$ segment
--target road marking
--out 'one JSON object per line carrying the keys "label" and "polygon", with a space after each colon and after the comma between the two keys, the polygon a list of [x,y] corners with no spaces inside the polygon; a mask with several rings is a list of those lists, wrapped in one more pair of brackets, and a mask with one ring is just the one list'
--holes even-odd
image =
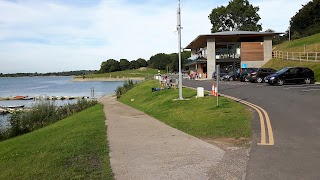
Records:
{"label": "road marking", "polygon": [[[220,93],[220,95],[236,101],[246,105],[254,109],[258,112],[260,120],[261,130],[261,139],[260,143],[257,144],[259,145],[274,145],[274,139],[273,132],[271,124],[270,119],[267,112],[262,108],[256,105],[246,101],[231,96],[225,95]],[[266,141],[266,134],[265,127],[264,118],[265,117],[265,120],[267,125],[268,135],[268,144]],[[262,111],[263,113],[263,115],[262,116]]]}
{"label": "road marking", "polygon": [[309,89],[307,90],[302,90],[300,91],[306,92],[315,91],[319,91],[320,89]]}
{"label": "road marking", "polygon": [[285,89],[305,89],[309,87],[285,87],[287,88],[282,88]]}

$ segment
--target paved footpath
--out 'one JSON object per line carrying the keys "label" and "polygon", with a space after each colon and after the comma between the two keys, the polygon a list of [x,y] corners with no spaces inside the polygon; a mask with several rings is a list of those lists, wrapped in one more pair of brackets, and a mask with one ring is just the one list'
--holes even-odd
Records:
{"label": "paved footpath", "polygon": [[142,112],[132,108],[117,101],[115,97],[105,97],[101,100],[104,105],[104,110],[107,118],[106,121],[108,138],[110,150],[110,159],[112,170],[117,180],[147,180],[168,179],[172,180],[179,179],[200,179],[202,180],[210,178],[210,171],[215,168],[226,152],[213,145],[175,129],[149,116]]}

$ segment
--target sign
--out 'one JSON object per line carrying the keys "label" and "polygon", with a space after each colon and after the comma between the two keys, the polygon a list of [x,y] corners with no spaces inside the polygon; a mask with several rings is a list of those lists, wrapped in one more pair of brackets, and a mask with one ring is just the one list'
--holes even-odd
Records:
{"label": "sign", "polygon": [[241,68],[247,68],[248,67],[247,64],[242,64]]}

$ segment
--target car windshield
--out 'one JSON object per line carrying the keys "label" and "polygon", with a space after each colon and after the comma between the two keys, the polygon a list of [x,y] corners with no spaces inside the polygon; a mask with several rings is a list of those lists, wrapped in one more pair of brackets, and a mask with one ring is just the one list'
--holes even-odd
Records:
{"label": "car windshield", "polygon": [[275,73],[277,74],[281,74],[287,71],[289,68],[284,68],[282,69]]}

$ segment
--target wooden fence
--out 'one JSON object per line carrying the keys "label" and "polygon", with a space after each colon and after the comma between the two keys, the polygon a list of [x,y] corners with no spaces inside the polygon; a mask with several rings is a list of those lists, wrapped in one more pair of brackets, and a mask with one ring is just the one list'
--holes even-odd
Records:
{"label": "wooden fence", "polygon": [[320,62],[320,52],[295,52],[277,51],[273,51],[272,54],[273,58],[276,58],[284,60],[292,60],[297,61],[316,62]]}

